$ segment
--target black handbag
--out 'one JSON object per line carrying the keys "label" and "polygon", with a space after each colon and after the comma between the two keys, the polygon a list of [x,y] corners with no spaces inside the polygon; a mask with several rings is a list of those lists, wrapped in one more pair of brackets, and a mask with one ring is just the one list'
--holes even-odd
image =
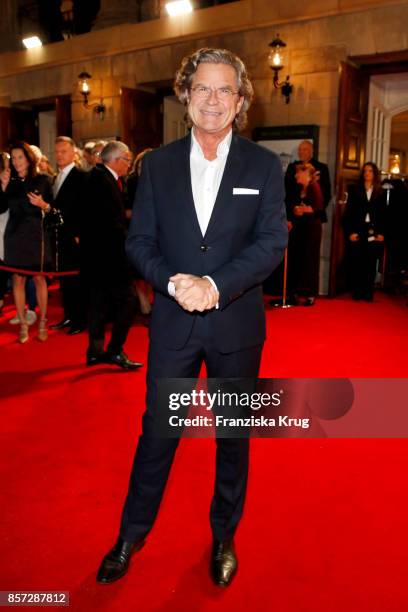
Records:
{"label": "black handbag", "polygon": [[51,208],[50,212],[47,213],[44,218],[44,224],[47,229],[56,229],[60,227],[64,224],[64,220],[62,214],[60,210],[56,208]]}

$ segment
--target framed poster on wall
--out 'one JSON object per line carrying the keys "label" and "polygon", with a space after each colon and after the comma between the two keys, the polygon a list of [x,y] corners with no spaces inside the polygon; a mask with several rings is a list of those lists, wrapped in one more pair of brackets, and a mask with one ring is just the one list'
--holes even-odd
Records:
{"label": "framed poster on wall", "polygon": [[253,130],[252,136],[254,141],[278,154],[282,162],[283,171],[285,172],[289,164],[297,159],[297,151],[299,143],[304,140],[309,140],[313,143],[314,157],[318,157],[319,133],[319,125],[292,125],[290,126],[258,127]]}

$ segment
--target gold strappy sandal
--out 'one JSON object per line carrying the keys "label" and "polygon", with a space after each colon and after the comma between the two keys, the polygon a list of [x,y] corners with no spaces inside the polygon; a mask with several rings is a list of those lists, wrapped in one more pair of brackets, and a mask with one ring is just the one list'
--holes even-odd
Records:
{"label": "gold strappy sandal", "polygon": [[40,341],[46,341],[48,338],[48,336],[47,319],[43,319],[39,321],[38,330],[38,336],[37,336]]}
{"label": "gold strappy sandal", "polygon": [[20,326],[18,341],[23,344],[27,342],[29,338],[28,329],[28,324],[26,323],[22,323]]}

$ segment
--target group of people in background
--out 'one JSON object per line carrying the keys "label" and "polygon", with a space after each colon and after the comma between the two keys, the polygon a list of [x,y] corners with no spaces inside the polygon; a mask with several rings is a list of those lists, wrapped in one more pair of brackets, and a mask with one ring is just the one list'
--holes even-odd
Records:
{"label": "group of people in background", "polygon": [[[116,141],[88,142],[81,151],[70,137],[60,136],[55,141],[55,170],[38,147],[17,141],[0,158],[0,231],[5,236],[0,241],[0,259],[10,271],[0,270],[0,308],[11,272],[16,315],[10,322],[19,324],[18,341],[24,344],[29,338],[29,327],[36,321],[35,305],[38,311],[38,340],[45,341],[48,337],[47,314],[48,291],[47,272],[59,274],[64,317],[51,328],[58,330],[66,329],[68,334],[74,335],[88,328],[90,337],[87,358],[88,365],[108,361],[131,370],[141,365],[128,359],[122,349],[137,306],[137,296],[141,313],[148,317],[151,307],[151,290],[148,284],[129,267],[124,246],[143,158],[151,149],[141,152],[135,159],[126,144]],[[331,188],[328,167],[313,156],[313,144],[306,140],[298,146],[298,159],[288,166],[285,176],[286,204],[289,234],[287,277],[287,302],[313,306],[319,293],[319,275],[322,226],[327,220],[326,209],[331,199]],[[349,283],[354,299],[372,301],[378,262],[382,256],[387,230],[387,194],[381,183],[380,171],[374,163],[368,161],[362,168],[358,184],[350,186],[343,222]],[[104,350],[105,323],[109,318],[114,321],[110,343]]]}
{"label": "group of people in background", "polygon": [[[408,189],[400,180],[397,185],[391,184],[388,179],[381,181],[381,172],[373,161],[363,164],[357,184],[350,184],[347,189],[347,200],[342,221],[345,245],[345,253],[343,270],[347,287],[351,290],[353,299],[358,300],[372,301],[377,273],[381,268],[383,274],[384,247],[387,246],[391,261],[390,269],[402,269],[408,264],[406,247],[404,254],[401,246],[400,227],[405,226],[401,214],[395,215],[395,208],[403,209],[407,218]],[[285,197],[289,234],[286,270],[282,264],[265,286],[271,294],[279,294],[282,290],[282,279],[286,273],[286,304],[312,306],[319,294],[319,278],[322,232],[322,225],[328,221],[326,210],[332,198],[328,166],[314,158],[312,142],[305,140],[298,145],[298,159],[288,165],[285,175]],[[281,299],[274,299],[271,303],[278,306]]]}
{"label": "group of people in background", "polygon": [[[1,154],[0,182],[0,213],[3,221],[1,287],[1,300],[7,288],[7,281],[11,273],[13,294],[17,312],[12,322],[19,324],[18,339],[23,345],[29,338],[29,329],[37,318],[34,308],[38,305],[38,323],[37,338],[44,342],[48,337],[47,311],[48,299],[48,275],[59,277],[63,310],[63,319],[51,327],[75,335],[88,328],[89,336],[87,364],[112,363],[126,370],[139,368],[142,364],[129,359],[123,349],[130,326],[137,311],[137,293],[142,314],[148,316],[151,308],[149,287],[129,266],[125,252],[125,243],[134,195],[144,153],[138,155],[132,168],[133,156],[126,144],[119,141],[88,143],[81,154],[70,137],[60,136],[55,141],[56,172],[38,148],[23,142],[12,143],[9,153]],[[105,328],[108,320],[113,323],[110,341],[105,349]],[[26,291],[29,285],[34,283],[36,304]],[[128,175],[129,195],[125,182]]]}

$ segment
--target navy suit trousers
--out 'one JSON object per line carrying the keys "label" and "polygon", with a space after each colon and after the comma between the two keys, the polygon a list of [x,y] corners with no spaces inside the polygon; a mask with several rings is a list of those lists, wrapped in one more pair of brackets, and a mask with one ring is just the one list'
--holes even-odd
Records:
{"label": "navy suit trousers", "polygon": [[[142,423],[142,433],[139,439],[130,479],[129,489],[122,516],[120,534],[123,539],[132,542],[144,537],[151,529],[157,515],[179,439],[165,439],[156,436],[154,427],[155,415],[158,406],[158,378],[197,378],[204,361],[208,378],[256,378],[258,374],[262,349],[262,344],[224,355],[214,348],[212,331],[210,327],[210,318],[204,313],[195,317],[192,333],[185,347],[179,350],[172,350],[154,342],[150,343],[147,379],[147,404]],[[214,539],[224,540],[232,537],[243,512],[248,472],[249,438],[216,438],[216,473],[214,493],[210,511],[210,521]]]}

